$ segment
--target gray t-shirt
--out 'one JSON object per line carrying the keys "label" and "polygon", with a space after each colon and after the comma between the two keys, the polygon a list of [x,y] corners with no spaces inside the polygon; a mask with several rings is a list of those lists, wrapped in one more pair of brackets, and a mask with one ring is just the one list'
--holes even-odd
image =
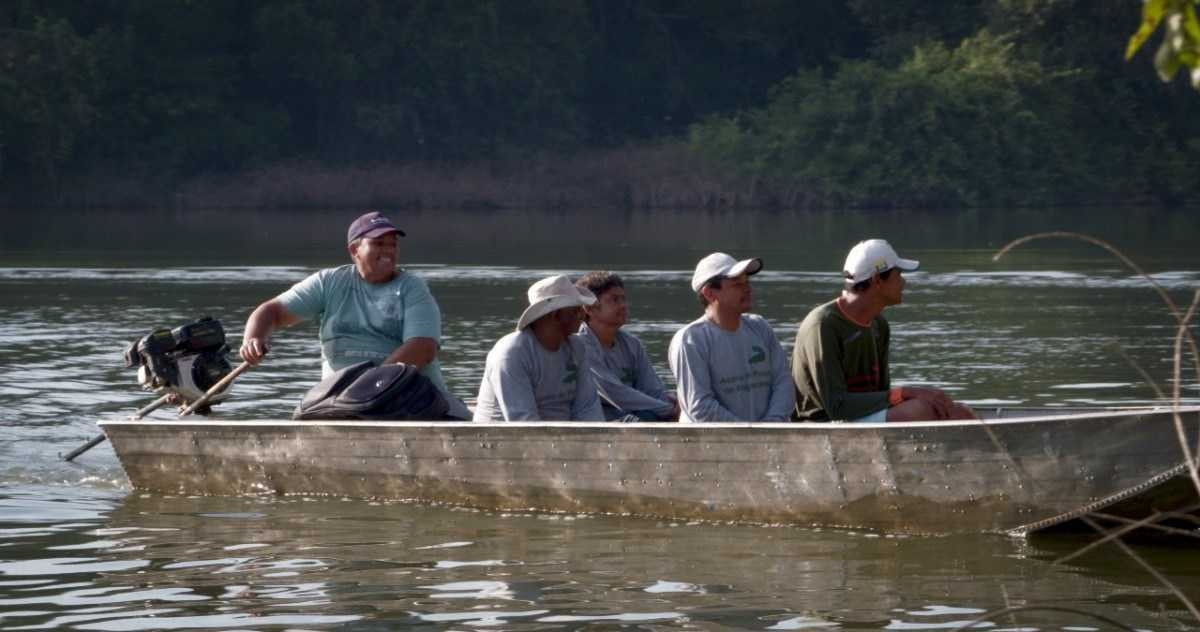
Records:
{"label": "gray t-shirt", "polygon": [[769,323],[759,315],[743,314],[737,331],[726,331],[704,316],[689,324],[675,334],[670,344],[668,355],[670,366],[678,384],[678,394],[681,411],[680,421],[788,421],[795,404],[795,394],[787,358]]}
{"label": "gray t-shirt", "polygon": [[589,366],[601,399],[605,417],[610,420],[619,419],[628,414],[648,412],[664,419],[674,411],[674,404],[669,399],[662,381],[655,372],[642,343],[634,336],[618,329],[613,347],[606,348],[586,323],[580,326],[579,335],[587,349]]}
{"label": "gray t-shirt", "polygon": [[603,421],[604,417],[595,385],[591,377],[584,345],[577,335],[571,335],[555,352],[545,349],[527,328],[507,335],[498,341],[488,355],[475,409],[474,421]]}

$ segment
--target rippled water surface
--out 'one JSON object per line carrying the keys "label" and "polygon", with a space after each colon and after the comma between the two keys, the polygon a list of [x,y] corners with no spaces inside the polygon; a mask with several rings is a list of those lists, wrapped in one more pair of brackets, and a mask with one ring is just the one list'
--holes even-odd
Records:
{"label": "rippled water surface", "polygon": [[[346,260],[340,236],[355,211],[320,213],[59,213],[0,218],[0,629],[158,630],[163,629],[738,629],[953,629],[1005,606],[1050,606],[1072,610],[1022,612],[980,624],[994,630],[1111,630],[1093,614],[1144,630],[1200,625],[1165,587],[1114,547],[1101,547],[1067,564],[1052,564],[1080,543],[1061,539],[1028,542],[998,537],[907,538],[806,528],[672,523],[629,517],[500,514],[453,508],[328,498],[165,498],[131,490],[110,448],[103,444],[68,465],[58,457],[96,434],[95,419],[122,417],[153,399],[120,364],[125,344],[159,326],[175,326],[208,314],[221,319],[235,341],[251,308],[314,270]],[[922,271],[909,275],[904,305],[892,308],[894,380],[936,385],[973,404],[1131,404],[1164,401],[1154,389],[1172,389],[1174,321],[1145,282],[1099,248],[1073,242],[1034,242],[995,264],[990,257],[1007,240],[1035,230],[1084,230],[1111,241],[1144,266],[1172,298],[1185,306],[1200,283],[1196,212],[1160,214],[1115,210],[1074,215],[1024,212],[955,215],[598,213],[408,213],[395,218],[409,233],[400,255],[406,266],[427,279],[444,312],[443,365],[453,391],[473,398],[487,351],[521,314],[527,284],[550,273],[615,268],[626,278],[635,332],[665,376],[665,346],[676,329],[700,312],[687,287],[694,260],[713,250],[766,258],[766,270],[754,278],[756,309],[772,322],[787,349],[805,311],[835,295],[843,252],[860,237],[887,236],[905,256],[922,259]],[[283,418],[319,375],[315,326],[306,323],[278,334],[270,361],[243,376],[215,415],[227,419]],[[1193,599],[1200,598],[1200,556],[1193,549],[1146,547],[1140,553]],[[1194,378],[1181,387],[1185,401],[1200,403]]]}

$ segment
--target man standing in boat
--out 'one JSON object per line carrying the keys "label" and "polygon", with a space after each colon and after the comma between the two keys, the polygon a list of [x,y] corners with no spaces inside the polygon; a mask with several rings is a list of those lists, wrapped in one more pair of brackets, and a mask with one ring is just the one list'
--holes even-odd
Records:
{"label": "man standing in boat", "polygon": [[738,261],[726,253],[713,253],[702,259],[694,270],[691,285],[704,309],[704,315],[677,332],[671,341],[668,355],[671,369],[677,381],[681,421],[787,421],[795,405],[795,392],[788,369],[786,356],[769,323],[763,317],[749,313],[753,304],[749,277],[762,270],[762,259],[755,258]]}
{"label": "man standing in boat", "polygon": [[589,369],[587,353],[583,342],[577,334],[583,315],[583,306],[595,304],[596,298],[590,291],[576,287],[564,274],[536,281],[527,292],[529,306],[519,318],[516,330],[500,339],[488,354],[474,414],[474,421],[603,421],[604,417],[599,397]]}
{"label": "man standing in boat", "polygon": [[577,332],[587,347],[590,368],[601,399],[605,417],[610,420],[621,419],[631,415],[645,421],[673,421],[678,419],[679,410],[673,395],[667,392],[661,380],[654,370],[644,347],[638,338],[621,330],[629,317],[623,280],[613,272],[595,271],[587,274],[576,282],[577,287],[586,289],[596,296],[596,303],[585,307],[585,320]]}
{"label": "man standing in boat", "polygon": [[398,268],[398,238],[406,235],[379,212],[367,212],[353,221],[347,232],[347,247],[352,263],[316,272],[281,294],[259,305],[247,319],[240,354],[242,359],[253,365],[259,364],[268,351],[270,335],[277,329],[313,318],[320,319],[319,337],[321,342],[324,377],[343,367],[367,360],[383,364],[403,362],[417,367],[446,397],[450,405],[449,415],[465,419],[471,415],[464,404],[450,393],[442,377],[437,358],[441,333],[441,311],[424,281],[408,271]]}
{"label": "man standing in boat", "polygon": [[843,267],[844,287],[838,298],[813,309],[799,326],[792,358],[792,374],[796,387],[796,417],[810,421],[845,420],[857,422],[920,421],[977,418],[970,408],[954,401],[939,389],[919,387],[894,387],[890,385],[889,362],[890,326],[882,314],[886,307],[900,304],[905,283],[902,273],[918,270],[919,261],[900,258],[887,241],[871,239],[859,243],[850,250]]}

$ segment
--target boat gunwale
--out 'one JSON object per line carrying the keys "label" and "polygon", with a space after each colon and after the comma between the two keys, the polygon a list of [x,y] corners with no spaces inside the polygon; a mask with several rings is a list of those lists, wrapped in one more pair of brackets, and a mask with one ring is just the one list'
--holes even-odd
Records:
{"label": "boat gunwale", "polygon": [[[188,419],[160,420],[102,419],[97,422],[100,427],[153,426],[223,427],[229,426],[248,427],[322,427],[327,426],[348,427],[479,429],[490,428],[565,428],[662,430],[667,429],[707,429],[776,430],[783,429],[840,431],[844,430],[915,429],[927,429],[1039,423],[1120,417],[1145,414],[1179,414],[1200,413],[1200,405],[1180,407],[1164,405],[1160,406],[1119,408],[1090,408],[1085,412],[1072,412],[1067,408],[1064,414],[1051,414],[963,420],[896,422],[673,422],[644,422],[516,421],[483,422],[467,421],[403,421],[258,419],[238,420]],[[999,409],[1020,412],[1019,406]]]}

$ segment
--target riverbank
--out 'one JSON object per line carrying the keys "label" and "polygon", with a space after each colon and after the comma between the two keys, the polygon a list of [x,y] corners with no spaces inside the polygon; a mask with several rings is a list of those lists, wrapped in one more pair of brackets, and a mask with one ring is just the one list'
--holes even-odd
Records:
{"label": "riverbank", "polygon": [[526,158],[485,160],[466,164],[384,163],[348,166],[328,166],[313,162],[296,161],[279,163],[239,173],[205,175],[176,181],[164,175],[109,173],[67,178],[53,191],[0,194],[0,206],[7,208],[48,208],[299,209],[365,207],[401,209],[526,209],[777,208],[801,202],[803,197],[793,193],[784,198],[749,181],[710,169],[680,141],[585,152],[567,156],[545,154]]}
{"label": "riverbank", "polygon": [[[241,172],[175,177],[159,172],[129,169],[62,177],[57,187],[32,185],[21,191],[0,191],[0,209],[24,211],[31,209],[169,209],[174,210],[379,208],[413,210],[552,210],[575,209],[604,210],[785,210],[806,211],[833,208],[881,209],[909,208],[907,191],[879,191],[872,197],[851,203],[844,199],[825,199],[819,186],[807,186],[802,180],[773,181],[715,166],[680,140],[618,148],[587,150],[568,155],[543,154],[461,163],[389,162],[336,166],[310,161],[286,161]],[[1087,194],[1074,188],[1049,195],[1053,208],[1108,206],[1173,207],[1190,200],[1165,200],[1150,191],[1132,191],[1120,196]],[[920,204],[929,210],[965,208],[963,202]]]}

